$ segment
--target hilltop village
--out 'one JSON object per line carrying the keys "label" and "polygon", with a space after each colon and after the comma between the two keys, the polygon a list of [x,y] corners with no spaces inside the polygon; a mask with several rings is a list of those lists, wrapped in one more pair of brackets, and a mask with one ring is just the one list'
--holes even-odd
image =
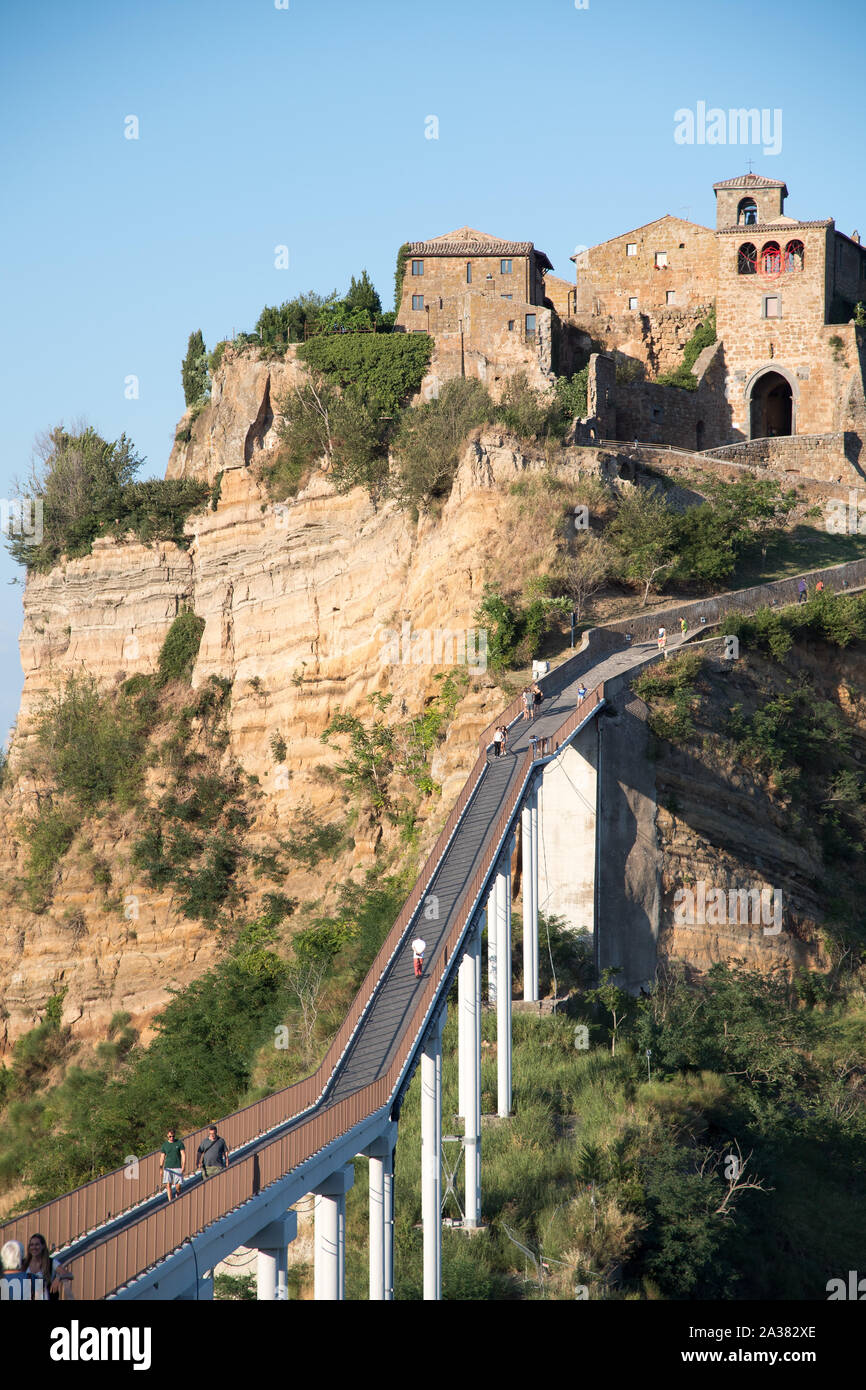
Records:
{"label": "hilltop village", "polygon": [[467,227],[408,245],[396,329],[431,334],[436,345],[424,392],[434,396],[441,381],[453,376],[477,377],[493,390],[507,376],[521,370],[538,386],[589,361],[590,430],[580,442],[602,439],[670,444],[687,450],[724,450],[722,457],[830,482],[862,479],[860,460],[866,429],[863,322],[866,296],[866,251],[857,232],[842,234],[830,217],[793,217],[784,210],[789,191],[783,181],[751,173],[714,183],[715,227],[709,227],[668,214],[573,255],[574,280],[557,277],[549,257],[530,241],[509,241]]}

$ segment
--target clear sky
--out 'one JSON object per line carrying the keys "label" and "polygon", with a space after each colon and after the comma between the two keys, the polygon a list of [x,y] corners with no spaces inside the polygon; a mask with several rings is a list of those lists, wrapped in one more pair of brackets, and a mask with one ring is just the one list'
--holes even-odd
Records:
{"label": "clear sky", "polygon": [[[864,0],[756,6],[753,1],[593,0],[579,10],[573,0],[444,0],[428,5],[390,0],[217,0],[39,0],[6,0],[0,8],[0,125],[3,328],[0,344],[0,490],[26,470],[36,432],[83,417],[111,439],[126,430],[148,461],[140,476],[162,476],[183,402],[179,367],[190,331],[202,328],[207,346],[255,322],[262,307],[308,289],[345,291],[351,275],[366,267],[389,308],[397,246],[467,225],[508,238],[532,240],[550,256],[557,274],[571,278],[570,253],[670,212],[713,225],[712,182],[753,169],[788,182],[788,213],[803,217],[834,217],[841,231],[866,230],[862,112],[866,25]],[[674,112],[752,106],[782,113],[781,148],[676,144]],[[0,737],[15,718],[22,679],[17,652],[21,588],[10,583],[21,572],[4,552],[0,564]],[[289,269],[275,269],[275,247],[289,247]],[[139,377],[139,399],[124,397],[128,376]],[[138,118],[138,140],[124,138],[129,116]]]}

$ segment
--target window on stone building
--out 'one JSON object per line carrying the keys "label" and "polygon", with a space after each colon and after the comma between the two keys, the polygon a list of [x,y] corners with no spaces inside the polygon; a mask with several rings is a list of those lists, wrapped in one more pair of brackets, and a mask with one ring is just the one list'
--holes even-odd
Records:
{"label": "window on stone building", "polygon": [[424,272],[424,264],[423,260],[412,260],[411,273],[414,276],[422,276]]}
{"label": "window on stone building", "polygon": [[757,270],[757,251],[755,245],[751,243],[744,243],[739,247],[738,254],[738,274],[743,275],[748,275],[755,274]]}
{"label": "window on stone building", "polygon": [[654,259],[656,268],[667,268],[668,264],[667,252],[656,252]]}
{"label": "window on stone building", "polygon": [[626,252],[627,256],[636,256],[637,252],[637,243],[626,243]]}
{"label": "window on stone building", "polygon": [[471,284],[472,278],[472,271],[471,262],[466,262],[466,282]]}
{"label": "window on stone building", "polygon": [[638,297],[629,297],[628,304],[629,310],[635,311],[638,310]]}
{"label": "window on stone building", "polygon": [[738,208],[737,221],[738,225],[756,225],[758,220],[757,210],[757,206],[753,198],[744,198],[739,203]]}
{"label": "window on stone building", "polygon": [[781,298],[777,295],[766,295],[763,299],[763,316],[766,318],[781,318]]}
{"label": "window on stone building", "polygon": [[673,305],[675,302],[675,290],[667,290],[666,293],[666,305]]}
{"label": "window on stone building", "polygon": [[509,293],[510,294],[501,294],[500,297],[507,300],[511,300],[513,297],[513,295]]}
{"label": "window on stone building", "polygon": [[508,320],[508,331],[514,331],[515,324],[515,320]]}
{"label": "window on stone building", "polygon": [[525,314],[525,331],[527,338],[534,338],[536,330],[536,314]]}
{"label": "window on stone building", "polygon": [[423,295],[412,295],[412,310],[424,310],[424,299]]}
{"label": "window on stone building", "polygon": [[501,259],[500,266],[501,274],[512,274],[512,259]]}
{"label": "window on stone building", "polygon": [[772,275],[782,273],[782,253],[777,242],[767,242],[761,250],[761,269],[764,274]]}
{"label": "window on stone building", "polygon": [[804,261],[804,246],[801,240],[797,239],[791,241],[786,245],[785,252],[785,271],[798,271],[803,269]]}

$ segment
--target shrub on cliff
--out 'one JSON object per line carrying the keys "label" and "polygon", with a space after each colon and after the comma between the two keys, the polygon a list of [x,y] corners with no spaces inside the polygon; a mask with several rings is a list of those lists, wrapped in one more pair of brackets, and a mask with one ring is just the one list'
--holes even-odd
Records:
{"label": "shrub on cliff", "polygon": [[419,389],[432,353],[433,339],[426,334],[337,334],[313,338],[300,349],[297,356],[342,390],[350,389],[377,415],[393,416],[407,399]]}
{"label": "shrub on cliff", "polygon": [[131,529],[143,541],[163,539],[184,545],[183,527],[188,513],[201,506],[208,493],[205,485],[190,479],[133,481],[142,461],[127,436],[108,442],[90,426],[79,425],[68,431],[61,425],[37,438],[35,457],[27,480],[16,488],[24,510],[19,524],[12,526],[6,542],[10,555],[30,570],[46,572],[63,556],[74,558],[89,554],[95,537],[109,533],[120,537]]}
{"label": "shrub on cliff", "polygon": [[210,378],[208,368],[208,357],[201,330],[197,330],[189,335],[187,352],[182,364],[182,381],[185,403],[188,407],[192,407],[207,397],[210,389]]}
{"label": "shrub on cliff", "polygon": [[159,678],[161,684],[174,680],[184,680],[188,682],[196,659],[205,625],[205,620],[197,616],[189,609],[176,616],[165,638],[158,659]]}
{"label": "shrub on cliff", "polygon": [[396,461],[389,483],[390,490],[402,505],[417,506],[450,493],[461,449],[471,429],[492,418],[494,407],[486,387],[478,380],[457,378],[444,383],[437,399],[412,407],[403,413],[393,444]]}

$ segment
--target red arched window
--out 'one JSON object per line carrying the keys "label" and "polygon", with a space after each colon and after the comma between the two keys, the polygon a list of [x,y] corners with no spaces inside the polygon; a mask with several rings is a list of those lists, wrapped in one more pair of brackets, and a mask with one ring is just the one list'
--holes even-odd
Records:
{"label": "red arched window", "polygon": [[757,269],[757,251],[755,245],[751,243],[744,243],[739,247],[737,264],[738,274],[743,275],[755,274]]}
{"label": "red arched window", "polygon": [[789,242],[785,249],[785,267],[786,271],[795,271],[803,269],[804,261],[804,246],[801,240],[796,239]]}
{"label": "red arched window", "polygon": [[777,242],[769,242],[764,245],[761,254],[761,269],[764,274],[779,274],[782,269],[782,253]]}

